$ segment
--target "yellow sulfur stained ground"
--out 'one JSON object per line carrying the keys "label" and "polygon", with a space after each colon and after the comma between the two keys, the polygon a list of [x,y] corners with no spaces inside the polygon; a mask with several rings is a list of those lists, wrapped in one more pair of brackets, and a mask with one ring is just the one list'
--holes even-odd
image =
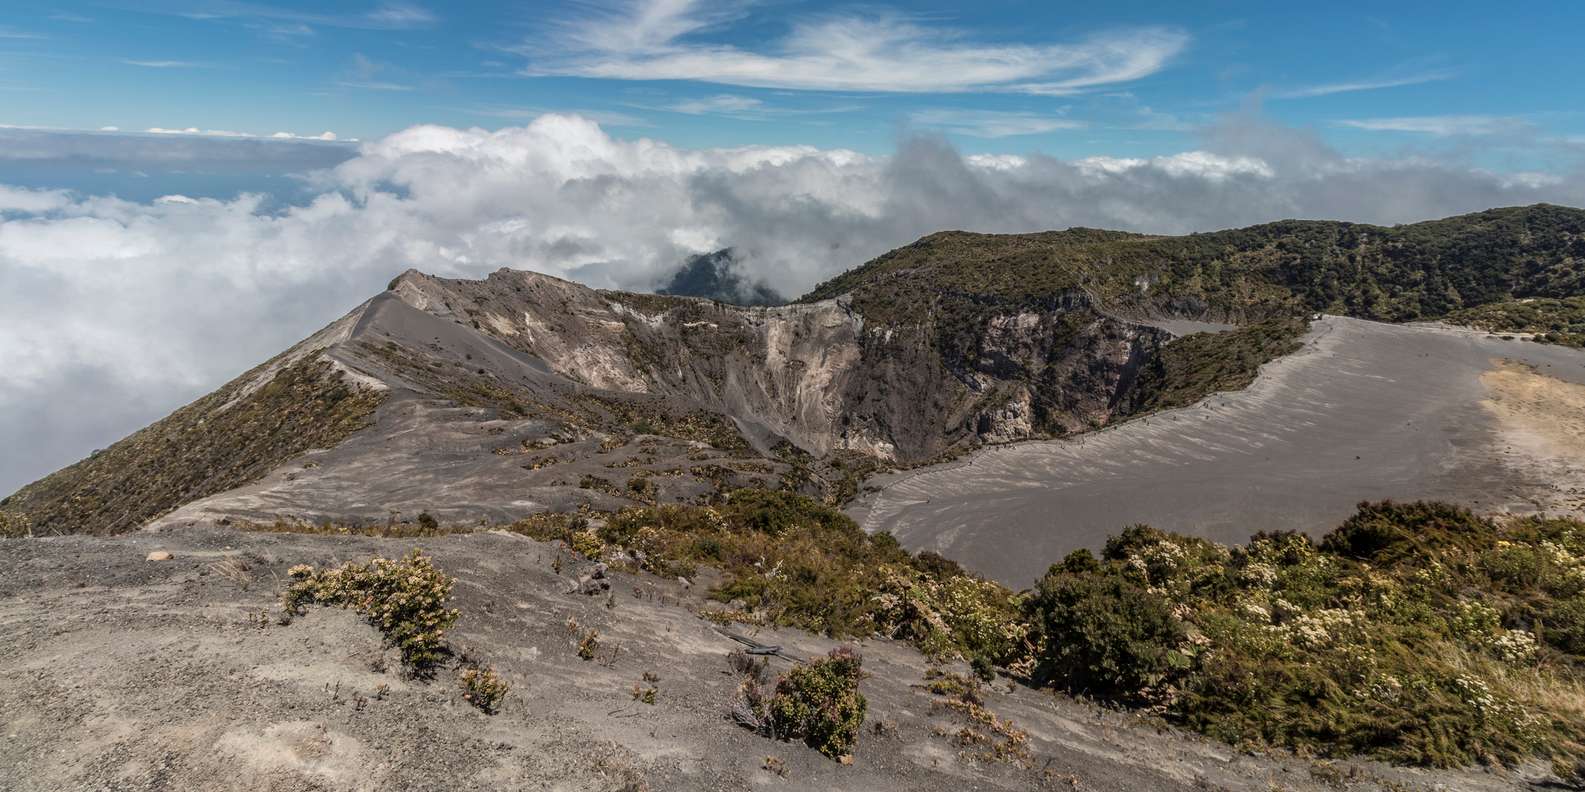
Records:
{"label": "yellow sulfur stained ground", "polygon": [[[1490,396],[1481,403],[1497,419],[1505,441],[1532,465],[1560,473],[1577,471],[1585,466],[1585,386],[1546,376],[1530,366],[1505,360],[1500,366],[1480,376]],[[1559,492],[1558,508],[1578,512],[1585,509],[1585,500],[1579,493]]]}

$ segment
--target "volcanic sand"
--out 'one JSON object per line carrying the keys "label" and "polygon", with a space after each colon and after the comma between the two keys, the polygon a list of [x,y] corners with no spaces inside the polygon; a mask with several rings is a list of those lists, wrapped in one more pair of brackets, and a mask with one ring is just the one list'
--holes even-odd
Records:
{"label": "volcanic sand", "polygon": [[1052,563],[1078,547],[1098,548],[1108,536],[1135,522],[1224,542],[1242,542],[1259,530],[1301,530],[1319,535],[1338,525],[1362,499],[1443,499],[1486,512],[1581,513],[1585,508],[1585,352],[1435,324],[1395,325],[1326,316],[1313,324],[1300,351],[1264,366],[1256,382],[1243,391],[1213,395],[1192,406],[1148,416],[1075,438],[991,447],[954,462],[879,477],[870,483],[879,488],[849,509],[867,530],[888,530],[910,549],[933,549],[1014,586],[1027,586]]}

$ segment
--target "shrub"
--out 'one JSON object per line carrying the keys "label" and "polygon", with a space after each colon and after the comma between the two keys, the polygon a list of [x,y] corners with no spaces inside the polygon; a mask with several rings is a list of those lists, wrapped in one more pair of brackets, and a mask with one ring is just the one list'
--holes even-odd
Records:
{"label": "shrub", "polygon": [[604,551],[605,545],[593,530],[584,529],[571,532],[568,536],[568,543],[574,551],[587,558],[593,560],[598,559]]}
{"label": "shrub", "polygon": [[912,568],[888,566],[882,572],[873,617],[878,631],[893,637],[910,639],[922,652],[935,658],[961,657],[986,665],[1013,665],[1025,655],[1028,627],[1020,617],[1016,596],[1000,585],[961,574],[939,579]]}
{"label": "shrub", "polygon": [[463,691],[464,699],[487,714],[495,714],[498,710],[499,703],[503,700],[510,687],[508,683],[500,677],[494,669],[481,667],[477,665],[468,665],[459,672],[458,682]]}
{"label": "shrub", "polygon": [[400,560],[376,558],[365,564],[351,562],[335,568],[320,570],[308,565],[293,566],[289,572],[292,581],[281,596],[287,619],[302,613],[304,606],[311,604],[349,608],[362,615],[383,633],[387,643],[400,651],[404,663],[415,672],[425,672],[446,657],[445,631],[458,619],[458,611],[445,608],[455,581],[435,568],[431,560],[415,549]]}
{"label": "shrub", "polygon": [[[828,505],[793,493],[738,489],[711,506],[669,504],[631,508],[607,515],[596,530],[580,517],[540,515],[513,524],[510,528],[542,540],[563,540],[591,558],[617,547],[642,568],[665,577],[694,577],[698,565],[713,565],[726,574],[709,594],[717,601],[740,603],[719,618],[793,626],[837,637],[865,636],[878,630],[913,641],[934,655],[984,656],[1001,664],[1023,653],[1015,597],[1005,587],[967,575],[955,564],[928,553],[912,559],[889,534],[866,534],[850,518]],[[914,586],[919,596],[907,603],[884,597],[902,592]]]}
{"label": "shrub", "polygon": [[1111,539],[1100,559],[1080,551],[1051,568],[1024,603],[1037,648],[1039,680],[1120,704],[1150,707],[1171,721],[1239,746],[1282,746],[1326,756],[1366,754],[1391,762],[1439,766],[1552,759],[1557,767],[1575,767],[1585,755],[1585,712],[1577,704],[1585,694],[1585,597],[1575,593],[1585,586],[1585,523],[1528,517],[1499,523],[1443,503],[1368,503],[1318,545],[1299,533],[1257,533],[1245,547],[1229,548],[1136,525]]}
{"label": "shrub", "polygon": [[1585,596],[1575,596],[1560,603],[1550,610],[1549,617],[1543,625],[1543,637],[1550,644],[1565,652],[1576,655],[1585,655]]}
{"label": "shrub", "polygon": [[826,656],[795,667],[779,678],[772,693],[767,694],[762,684],[753,676],[744,677],[731,710],[735,721],[764,735],[779,739],[799,739],[829,758],[841,759],[851,754],[867,710],[867,700],[858,690],[862,661],[858,653],[840,646]]}
{"label": "shrub", "polygon": [[1322,549],[1341,556],[1377,564],[1385,564],[1426,559],[1430,554],[1455,548],[1472,549],[1486,539],[1495,538],[1494,525],[1464,508],[1436,502],[1418,502],[1406,504],[1384,501],[1377,503],[1360,503],[1356,513],[1323,539]]}
{"label": "shrub", "polygon": [[1187,632],[1164,597],[1146,591],[1117,575],[1073,574],[1054,566],[1041,580],[1029,605],[1034,628],[1043,636],[1036,668],[1037,680],[1057,682],[1071,691],[1129,703],[1152,704],[1164,698],[1164,687],[1187,667]]}
{"label": "shrub", "polygon": [[31,536],[31,526],[28,516],[24,514],[0,510],[0,538],[14,538]]}
{"label": "shrub", "polygon": [[593,660],[600,645],[597,631],[591,629],[581,635],[577,645],[577,654],[583,660],[588,661]]}

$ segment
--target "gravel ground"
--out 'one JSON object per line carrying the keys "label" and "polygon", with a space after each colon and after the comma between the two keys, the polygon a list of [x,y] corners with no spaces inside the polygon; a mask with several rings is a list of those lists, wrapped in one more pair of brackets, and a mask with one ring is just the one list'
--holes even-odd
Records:
{"label": "gravel ground", "polygon": [[[695,613],[705,603],[696,588],[646,575],[610,574],[611,591],[590,597],[571,591],[591,566],[560,547],[495,532],[422,540],[441,568],[458,577],[453,646],[499,669],[513,687],[499,714],[490,717],[464,704],[449,670],[428,682],[408,679],[374,630],[347,612],[317,608],[285,627],[275,622],[276,599],[288,566],[401,555],[416,541],[351,537],[238,533],[213,526],[105,538],[79,536],[7,540],[0,547],[0,788],[13,792],[72,790],[911,790],[1029,790],[1348,789],[1491,790],[1522,786],[1527,775],[1501,772],[1430,773],[1361,763],[1320,764],[1293,757],[1247,755],[1154,722],[1000,681],[986,705],[1029,732],[1033,757],[1028,767],[967,759],[950,735],[966,724],[919,686],[928,665],[907,645],[877,639],[862,643],[870,713],[851,766],[828,760],[805,746],[764,739],[729,723],[724,712],[737,680],[725,657],[736,645]],[[807,658],[835,643],[797,631],[761,631],[755,638]],[[568,619],[599,632],[601,648],[592,662],[578,659]],[[630,691],[647,671],[660,677],[654,706],[635,702]],[[785,776],[765,769],[767,756],[781,760]],[[173,554],[169,561],[144,560],[156,550]]]}

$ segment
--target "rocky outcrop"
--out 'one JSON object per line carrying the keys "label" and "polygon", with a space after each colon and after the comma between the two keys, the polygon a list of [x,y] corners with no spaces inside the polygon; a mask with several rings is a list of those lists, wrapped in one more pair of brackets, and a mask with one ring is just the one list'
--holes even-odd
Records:
{"label": "rocky outcrop", "polygon": [[557,374],[597,389],[652,394],[689,400],[734,418],[752,442],[765,449],[780,437],[817,457],[839,450],[855,451],[906,465],[967,445],[1063,434],[1103,425],[1111,416],[1112,397],[1125,381],[1130,361],[1166,336],[1158,331],[1100,314],[1081,293],[1052,302],[1048,310],[983,311],[966,327],[943,328],[935,315],[912,322],[868,323],[844,297],[784,307],[744,307],[697,299],[597,291],[537,273],[501,270],[480,281],[448,280],[408,271],[393,282],[392,294],[424,312],[470,326],[475,331],[544,361]]}

